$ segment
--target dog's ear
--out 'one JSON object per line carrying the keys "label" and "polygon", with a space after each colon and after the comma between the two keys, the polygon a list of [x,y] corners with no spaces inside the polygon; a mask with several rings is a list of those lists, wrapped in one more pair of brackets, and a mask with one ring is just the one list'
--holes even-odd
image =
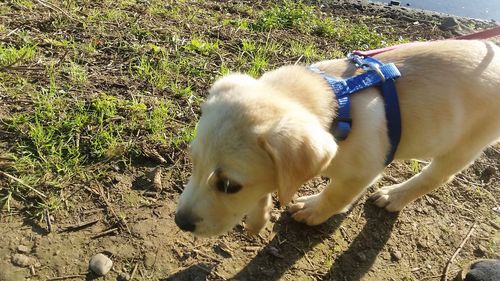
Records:
{"label": "dog's ear", "polygon": [[274,125],[265,133],[258,138],[259,146],[265,150],[272,160],[275,168],[277,189],[280,205],[284,206],[289,203],[300,186],[310,179],[316,176],[329,165],[337,150],[337,146],[331,134],[324,130],[316,120],[304,120],[294,117],[285,117]]}

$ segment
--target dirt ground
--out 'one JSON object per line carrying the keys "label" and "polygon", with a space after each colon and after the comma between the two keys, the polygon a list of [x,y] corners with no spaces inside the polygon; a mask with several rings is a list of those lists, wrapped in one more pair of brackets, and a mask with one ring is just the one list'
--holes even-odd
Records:
{"label": "dirt ground", "polygon": [[[14,202],[10,212],[3,210],[0,216],[0,281],[33,280],[134,280],[427,280],[443,280],[447,263],[473,227],[472,233],[449,267],[448,280],[455,276],[462,266],[477,258],[499,258],[500,228],[500,145],[489,147],[474,164],[458,175],[452,182],[414,202],[399,214],[385,212],[365,200],[376,188],[408,179],[425,165],[425,161],[409,161],[391,164],[380,181],[372,187],[347,214],[335,216],[322,225],[310,227],[294,222],[284,209],[274,208],[271,221],[259,237],[249,237],[240,225],[229,234],[215,238],[196,238],[179,230],[173,222],[176,204],[190,168],[184,145],[173,149],[146,142],[140,157],[127,157],[128,161],[116,160],[97,161],[88,166],[87,170],[100,175],[93,180],[75,176],[64,189],[62,207],[48,216],[35,218],[28,212],[30,203]],[[412,40],[426,40],[448,38],[471,29],[479,29],[493,23],[460,19],[450,27],[440,25],[445,19],[440,15],[387,8],[362,2],[318,1],[310,3],[319,6],[325,14],[365,23],[371,28],[394,38],[400,36]],[[33,1],[34,8],[27,10],[17,1],[2,1],[1,20],[5,30],[0,33],[2,44],[18,44],[22,39],[8,35],[9,31],[26,29],[33,33],[45,57],[64,58],[64,51],[42,40],[47,34],[65,32],[82,36],[79,40],[91,35],[79,33],[78,22],[61,29],[55,28],[52,21],[69,16],[60,11],[63,5],[44,5],[49,1]],[[114,95],[125,97],[136,89],[147,88],[143,82],[126,80],[128,70],[113,68],[112,61],[126,62],[131,58],[113,53],[123,51],[118,44],[111,46],[103,46],[88,65],[90,78],[93,70],[104,75],[94,77],[93,85],[76,89],[74,93],[84,97],[97,89],[105,89]],[[235,46],[230,43],[237,39],[233,29],[211,21],[208,28],[201,18],[196,21],[165,17],[166,26],[157,26],[158,30],[178,26],[182,32],[208,32],[210,37],[228,41],[228,53]],[[228,19],[247,16],[246,12],[236,8],[237,2],[249,5],[248,1],[184,2],[182,7],[199,7]],[[4,117],[30,108],[31,104],[23,94],[11,95],[1,91],[0,114]],[[88,270],[89,258],[98,253],[106,253],[114,262],[111,272],[103,277],[97,277]],[[0,128],[0,151],[12,151],[19,136],[11,128]],[[194,79],[193,85],[201,100],[205,95],[206,89],[217,73],[209,71],[205,76]],[[300,40],[309,40],[321,50],[337,44],[334,40],[303,35]],[[269,35],[286,38],[298,36],[293,30],[282,30],[255,36],[256,40],[264,40]],[[318,192],[324,185],[324,179],[317,179],[302,188],[300,194]],[[294,62],[298,57],[276,54],[268,67]],[[177,116],[179,122],[196,123],[197,108]],[[36,70],[28,70],[15,75],[33,76],[34,84],[47,82],[47,77],[36,76]],[[147,1],[134,1],[126,13],[140,14]],[[162,168],[160,189],[152,176],[158,167]],[[13,182],[2,176],[0,186],[6,189]],[[168,91],[150,91],[151,95],[169,95]],[[255,6],[261,9],[270,3],[259,1]],[[186,107],[187,101],[179,99],[180,108]],[[3,171],[8,166],[0,160],[0,167]],[[148,36],[144,35],[141,42],[148,42]],[[34,61],[32,65],[40,65],[44,61]],[[106,7],[119,8],[108,3]]]}

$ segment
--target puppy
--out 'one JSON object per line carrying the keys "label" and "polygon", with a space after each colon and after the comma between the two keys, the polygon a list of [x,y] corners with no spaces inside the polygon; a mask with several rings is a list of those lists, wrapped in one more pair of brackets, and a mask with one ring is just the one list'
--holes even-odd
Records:
{"label": "puppy", "polygon": [[[289,208],[294,219],[309,225],[321,224],[333,215],[343,212],[378,178],[385,168],[384,161],[390,146],[384,109],[384,101],[378,88],[373,87],[354,94],[351,99],[352,129],[346,140],[336,142],[330,131],[337,109],[337,102],[331,89],[323,77],[304,66],[284,66],[257,79],[241,74],[231,74],[215,82],[203,106],[196,137],[191,146],[193,168],[191,176],[179,200],[175,220],[180,228],[201,236],[219,235],[230,230],[246,216],[246,229],[252,233],[258,233],[268,220],[271,207],[271,193],[276,191],[281,206],[287,205],[302,184],[319,175],[331,178],[330,183],[318,194],[298,198]],[[395,82],[400,103],[402,134],[394,159],[424,158],[433,160],[421,172],[404,182],[379,189],[372,197],[376,205],[391,211],[400,211],[409,203],[452,179],[453,175],[467,167],[486,146],[496,141],[500,135],[500,48],[492,43],[477,41],[460,41],[446,40],[422,45],[402,47],[376,56],[382,62],[395,64],[403,75]],[[313,65],[332,76],[346,78],[355,75],[358,70],[346,59],[319,62]]]}

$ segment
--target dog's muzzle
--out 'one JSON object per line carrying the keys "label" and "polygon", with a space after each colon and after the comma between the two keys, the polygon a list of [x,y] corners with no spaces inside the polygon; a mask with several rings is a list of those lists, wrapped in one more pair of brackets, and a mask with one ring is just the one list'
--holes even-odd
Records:
{"label": "dog's muzzle", "polygon": [[194,216],[190,213],[188,212],[178,211],[175,216],[175,222],[176,224],[181,230],[186,231],[193,232],[196,228],[196,222],[200,220]]}

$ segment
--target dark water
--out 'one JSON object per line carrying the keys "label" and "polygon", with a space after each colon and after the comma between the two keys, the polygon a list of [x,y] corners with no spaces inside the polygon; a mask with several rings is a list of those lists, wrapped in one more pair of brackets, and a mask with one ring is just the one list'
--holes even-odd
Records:
{"label": "dark water", "polygon": [[[500,0],[401,0],[401,6],[406,6],[408,2],[411,8],[416,8],[435,11],[448,14],[467,17],[489,20],[493,19],[500,22]],[[370,1],[378,2],[389,3],[389,0],[372,0]]]}

